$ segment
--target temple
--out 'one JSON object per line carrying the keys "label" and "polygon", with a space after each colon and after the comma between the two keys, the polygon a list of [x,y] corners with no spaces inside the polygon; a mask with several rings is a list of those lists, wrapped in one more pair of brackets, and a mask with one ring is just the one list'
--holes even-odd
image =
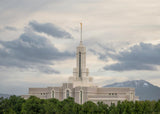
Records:
{"label": "temple", "polygon": [[82,39],[82,22],[81,25],[81,39],[76,51],[76,66],[77,67],[73,68],[73,76],[69,78],[67,83],[63,83],[62,86],[58,87],[54,87],[38,88],[29,88],[29,94],[27,95],[22,95],[22,97],[26,99],[30,97],[30,96],[34,96],[38,97],[42,99],[46,99],[55,98],[61,101],[69,97],[73,97],[76,103],[82,104],[87,101],[91,101],[95,103],[99,102],[98,101],[102,102],[101,101],[109,105],[112,103],[118,104],[117,103],[118,101],[122,101],[126,100],[131,101],[139,100],[140,99],[136,96],[135,95],[135,90],[134,88],[126,87],[115,87],[117,88],[109,87],[100,87],[96,86],[93,82],[93,78],[89,76],[89,70],[90,69],[86,68],[86,48],[83,44]]}

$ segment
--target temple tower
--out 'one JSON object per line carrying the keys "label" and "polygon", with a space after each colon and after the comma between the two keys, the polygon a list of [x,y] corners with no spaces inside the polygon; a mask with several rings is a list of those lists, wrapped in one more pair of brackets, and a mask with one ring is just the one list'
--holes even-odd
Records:
{"label": "temple tower", "polygon": [[90,85],[89,83],[91,83],[93,79],[90,77],[89,76],[89,70],[90,69],[86,68],[86,48],[83,44],[82,37],[82,23],[80,23],[81,27],[80,37],[80,41],[79,45],[76,50],[76,68],[73,68],[73,77],[70,77],[69,79],[70,83],[71,81],[77,85],[77,84],[81,86],[83,85],[86,86],[89,84]]}
{"label": "temple tower", "polygon": [[82,23],[80,23],[81,27],[80,38],[81,39],[80,42],[79,46],[77,47],[76,56],[76,68],[73,69],[73,75],[75,79],[75,80],[79,81],[83,81],[87,78],[89,73],[88,68],[86,68],[86,48],[83,44],[82,39]]}
{"label": "temple tower", "polygon": [[77,46],[76,57],[76,68],[73,69],[73,76],[75,76],[76,80],[80,80],[83,81],[87,76],[88,78],[89,72],[88,68],[86,68],[86,48],[82,43],[81,41],[78,47]]}

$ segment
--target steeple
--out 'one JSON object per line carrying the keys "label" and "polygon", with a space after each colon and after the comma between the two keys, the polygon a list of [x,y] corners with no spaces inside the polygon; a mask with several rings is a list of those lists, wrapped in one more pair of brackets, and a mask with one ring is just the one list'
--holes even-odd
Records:
{"label": "steeple", "polygon": [[80,36],[80,44],[82,44],[82,23],[80,23],[80,28],[81,26],[80,31],[81,29]]}
{"label": "steeple", "polygon": [[88,73],[88,68],[86,68],[86,48],[82,43],[82,23],[80,23],[80,44],[77,48],[76,57],[76,69],[75,67],[73,72],[76,79],[76,80],[80,80],[83,81],[85,77],[86,78],[87,77],[89,72]]}
{"label": "steeple", "polygon": [[89,86],[93,85],[92,80],[93,82],[93,78],[89,76],[89,70],[90,69],[86,68],[86,47],[81,43],[83,43],[82,40],[82,23],[80,23],[80,43],[76,50],[76,66],[77,67],[73,68],[73,77],[71,77],[70,76],[69,81],[74,83],[74,86]]}

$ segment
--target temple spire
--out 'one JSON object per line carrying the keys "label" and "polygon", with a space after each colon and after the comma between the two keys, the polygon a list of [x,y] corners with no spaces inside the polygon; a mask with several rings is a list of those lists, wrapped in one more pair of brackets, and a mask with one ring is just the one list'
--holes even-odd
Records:
{"label": "temple spire", "polygon": [[80,23],[81,28],[80,37],[80,42],[82,45],[82,23]]}

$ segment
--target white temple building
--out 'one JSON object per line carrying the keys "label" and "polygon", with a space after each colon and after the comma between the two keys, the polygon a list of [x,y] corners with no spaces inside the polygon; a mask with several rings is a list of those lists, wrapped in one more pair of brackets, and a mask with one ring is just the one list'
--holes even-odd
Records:
{"label": "white temple building", "polygon": [[29,92],[28,95],[22,95],[22,97],[26,99],[30,97],[31,96],[35,96],[40,98],[43,99],[55,98],[61,101],[69,97],[73,97],[76,103],[82,104],[87,101],[91,101],[96,103],[99,101],[101,101],[105,103],[111,105],[109,104],[113,103],[117,104],[118,101],[122,101],[126,100],[130,101],[134,101],[140,99],[136,96],[135,95],[135,90],[134,88],[126,87],[115,87],[117,88],[109,87],[100,87],[96,86],[93,82],[93,78],[89,76],[89,70],[90,69],[86,68],[86,48],[83,44],[82,39],[82,23],[81,26],[81,40],[76,52],[76,66],[77,67],[73,68],[73,76],[69,78],[67,83],[63,83],[62,86],[58,87],[54,87],[38,88],[29,88]]}

